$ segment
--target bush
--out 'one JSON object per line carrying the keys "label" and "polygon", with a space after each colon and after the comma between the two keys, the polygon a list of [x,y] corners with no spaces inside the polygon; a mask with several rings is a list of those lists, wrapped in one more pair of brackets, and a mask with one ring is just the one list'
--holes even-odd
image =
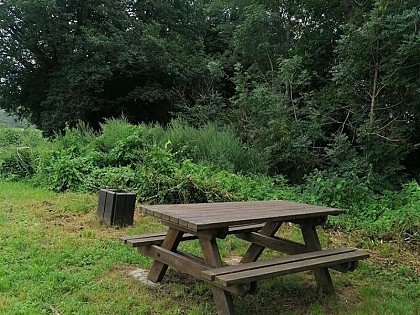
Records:
{"label": "bush", "polygon": [[[252,166],[252,162],[258,155],[238,141],[228,129],[219,130],[216,126],[210,125],[197,129],[188,126],[181,122],[175,122],[166,130],[160,126],[133,126],[122,120],[111,120],[103,125],[104,131],[99,137],[89,128],[82,124],[49,141],[43,138],[39,131],[31,129],[24,130],[0,128],[0,163],[1,179],[31,179],[35,184],[57,191],[66,190],[96,192],[101,188],[118,188],[136,191],[141,203],[185,203],[284,199],[336,207],[344,210],[345,215],[334,217],[329,221],[334,227],[346,229],[363,229],[370,237],[383,237],[418,238],[420,215],[420,187],[414,182],[405,185],[401,192],[389,191],[379,194],[370,189],[370,175],[368,164],[347,148],[345,139],[337,139],[337,144],[325,152],[332,167],[327,171],[315,171],[305,178],[305,184],[301,186],[289,186],[282,176],[270,177],[261,174],[245,173],[245,166],[254,173],[265,164],[259,162]],[[344,158],[348,161],[343,165],[337,162]],[[235,174],[232,169],[244,172]]]}
{"label": "bush", "polygon": [[134,187],[140,201],[150,203],[178,203],[201,202],[208,202],[206,195],[202,190],[198,188],[189,174],[182,174],[180,170],[182,166],[175,158],[171,152],[158,146],[154,146],[151,151],[146,153],[142,162],[137,166]]}
{"label": "bush", "polygon": [[101,124],[101,129],[102,131],[95,141],[95,148],[103,152],[108,152],[116,147],[117,143],[125,139],[134,133],[136,129],[136,126],[129,124],[127,120],[123,117],[118,119],[112,119],[106,120],[105,124]]}
{"label": "bush", "polygon": [[135,172],[129,167],[105,167],[103,168],[93,168],[92,170],[86,177],[81,184],[80,189],[81,191],[96,192],[102,188],[125,189],[129,189],[132,185],[135,179]]}
{"label": "bush", "polygon": [[144,125],[133,126],[123,118],[118,119],[112,119],[101,125],[102,133],[95,141],[94,146],[97,153],[93,154],[99,166],[123,166],[134,165],[140,161],[142,155],[156,145],[163,148],[169,144],[176,155],[177,160],[189,159],[195,162],[208,164],[214,168],[233,172],[254,173],[265,173],[268,167],[265,159],[260,153],[244,145],[235,134],[233,130],[228,128],[220,128],[213,124],[209,124],[198,128],[191,127],[181,120],[174,121],[165,129],[159,125],[148,126]]}
{"label": "bush", "polygon": [[369,187],[369,181],[368,176],[361,177],[356,173],[352,171],[341,173],[330,171],[322,171],[316,170],[305,178],[304,193],[305,200],[310,203],[324,205],[349,210],[358,209],[362,205],[369,202],[374,194],[374,193]]}
{"label": "bush", "polygon": [[402,191],[398,192],[385,192],[376,202],[371,204],[360,212],[369,220],[362,220],[358,223],[364,230],[368,231],[370,236],[380,238],[399,238],[408,241],[414,240],[418,243],[420,240],[420,185],[415,181],[403,185]]}
{"label": "bush", "polygon": [[34,153],[30,147],[16,147],[16,149],[13,148],[8,150],[4,150],[0,155],[0,170],[1,178],[8,180],[19,180],[32,177],[36,171],[36,165],[37,157]]}
{"label": "bush", "polygon": [[52,142],[55,149],[67,149],[72,148],[73,150],[77,150],[81,153],[83,153],[87,150],[90,149],[96,138],[96,136],[92,128],[91,129],[88,125],[81,121],[79,121],[74,128],[69,128],[67,125],[62,134],[56,134]]}
{"label": "bush", "polygon": [[77,147],[71,147],[55,151],[51,151],[42,156],[40,164],[39,170],[34,178],[34,182],[43,187],[60,192],[68,190],[77,191],[83,191],[85,179],[94,169],[94,165],[91,158],[79,155],[79,151]]}
{"label": "bush", "polygon": [[333,227],[350,231],[355,230],[361,230],[367,235],[372,238],[388,239],[415,240],[417,243],[420,239],[419,231],[420,229],[420,186],[414,181],[404,185],[402,191],[386,191],[381,194],[374,193],[368,186],[364,179],[350,174],[346,176],[341,177],[336,174],[329,174],[329,177],[323,172],[318,171],[308,177],[303,196],[303,200],[308,203],[335,207],[343,210],[344,214],[339,216],[329,218],[329,224]]}
{"label": "bush", "polygon": [[208,164],[217,169],[230,171],[236,173],[240,172],[245,173],[267,173],[268,165],[266,158],[258,151],[244,145],[236,135],[233,129],[227,127],[221,128],[214,124],[207,124],[199,128],[195,128],[188,125],[183,120],[174,120],[167,130],[165,138],[161,138],[165,143],[160,142],[161,146],[169,141],[174,151],[179,153],[180,158],[188,158],[195,162]]}
{"label": "bush", "polygon": [[134,186],[141,202],[154,203],[188,203],[234,201],[276,199],[296,199],[297,190],[286,186],[284,180],[280,177],[273,179],[262,176],[250,176],[234,174],[227,171],[218,171],[206,165],[194,163],[190,160],[176,161],[176,153],[172,153],[169,149],[164,149],[156,146],[145,155],[143,162],[137,167]]}

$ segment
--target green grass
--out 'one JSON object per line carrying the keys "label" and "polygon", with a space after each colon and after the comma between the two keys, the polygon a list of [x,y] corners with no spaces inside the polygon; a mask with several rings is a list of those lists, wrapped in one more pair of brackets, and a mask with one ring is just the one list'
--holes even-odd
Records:
{"label": "green grass", "polygon": [[[109,228],[98,224],[95,216],[97,196],[72,193],[58,194],[45,190],[33,188],[26,183],[0,183],[0,314],[132,314],[163,315],[176,314],[199,315],[214,315],[215,310],[209,285],[173,271],[169,272],[162,286],[150,287],[129,276],[128,272],[137,268],[149,268],[152,261],[119,242],[119,236],[165,230],[163,226],[155,220],[136,213],[134,226],[123,229]],[[322,233],[321,240],[324,246],[335,247],[357,244],[370,250],[372,256],[368,261],[362,262],[356,272],[345,274],[332,272],[333,280],[339,297],[319,300],[316,295],[314,280],[310,273],[303,273],[261,282],[260,291],[257,295],[234,299],[238,314],[332,314],[420,314],[420,284],[418,255],[419,247],[414,245],[411,250],[398,244],[376,244],[359,237],[330,232]],[[246,247],[244,243],[232,237],[221,243],[222,256],[239,255]],[[299,240],[299,234],[291,227],[286,227],[283,232],[289,237]],[[187,247],[191,252],[199,253],[197,244],[193,243]],[[267,251],[266,256],[273,255]]]}

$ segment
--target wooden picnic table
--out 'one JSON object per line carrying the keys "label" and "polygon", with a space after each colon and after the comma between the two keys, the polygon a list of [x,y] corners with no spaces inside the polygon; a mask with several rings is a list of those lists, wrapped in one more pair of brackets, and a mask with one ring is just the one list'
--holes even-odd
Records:
{"label": "wooden picnic table", "polygon": [[[343,248],[322,250],[316,229],[318,225],[325,223],[328,215],[337,215],[341,212],[337,209],[285,201],[255,201],[251,202],[237,202],[194,204],[160,205],[141,205],[142,212],[160,219],[162,223],[168,227],[167,233],[157,233],[125,237],[122,240],[129,245],[135,247],[142,253],[153,258],[154,262],[147,279],[153,282],[160,282],[170,266],[211,284],[218,315],[235,315],[232,294],[242,296],[248,293],[254,294],[257,290],[257,281],[301,271],[313,270],[320,294],[333,295],[334,290],[328,267],[342,272],[353,271],[357,265],[357,261],[368,257],[368,254],[352,248]],[[225,266],[222,261],[216,239],[226,237],[230,233],[250,243],[249,248],[243,256],[239,265]],[[304,239],[303,244],[275,236],[284,221],[299,225]],[[177,249],[180,242],[192,240],[198,238],[203,257],[198,257]],[[289,254],[278,258],[257,261],[265,248],[268,248]]]}

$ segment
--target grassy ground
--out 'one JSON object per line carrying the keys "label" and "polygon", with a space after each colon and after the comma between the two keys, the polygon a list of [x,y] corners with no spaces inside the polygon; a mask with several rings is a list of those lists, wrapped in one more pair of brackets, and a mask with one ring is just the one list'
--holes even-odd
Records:
{"label": "grassy ground", "polygon": [[[165,230],[158,222],[136,213],[134,227],[123,229],[110,228],[99,225],[95,217],[97,197],[84,194],[55,194],[46,190],[34,189],[24,184],[0,183],[0,314],[137,314],[160,315],[170,314],[207,315],[215,314],[211,291],[208,285],[171,270],[162,285],[150,287],[127,275],[133,269],[150,267],[152,261],[120,243],[118,237],[126,235]],[[256,296],[234,299],[238,315],[300,314],[420,314],[420,263],[418,259],[419,247],[395,243],[373,243],[360,236],[328,231],[322,233],[322,241],[325,247],[335,247],[344,245],[357,246],[371,252],[371,258],[361,263],[355,272],[346,274],[331,272],[339,297],[320,300],[316,298],[314,281],[310,273],[303,273],[262,282],[260,291]],[[222,255],[226,257],[240,254],[246,248],[242,242],[232,237],[222,243]],[[292,226],[282,232],[298,240],[300,235]],[[189,247],[194,253],[199,251],[194,244]]]}

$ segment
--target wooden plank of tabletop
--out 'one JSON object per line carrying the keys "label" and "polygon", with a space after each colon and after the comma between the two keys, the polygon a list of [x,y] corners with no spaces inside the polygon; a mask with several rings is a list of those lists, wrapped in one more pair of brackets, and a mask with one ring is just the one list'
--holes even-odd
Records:
{"label": "wooden plank of tabletop", "polygon": [[277,211],[269,210],[257,210],[253,211],[247,210],[244,211],[240,210],[233,210],[226,212],[203,213],[195,214],[182,213],[182,212],[174,214],[163,214],[159,217],[164,220],[176,223],[182,221],[199,224],[204,224],[220,222],[229,222],[233,223],[236,221],[245,221],[243,224],[251,223],[249,221],[270,218],[281,220],[282,218],[286,220],[299,219],[323,216],[331,214],[331,212],[317,209],[303,209],[305,210],[297,209],[293,209],[291,210],[281,210]]}
{"label": "wooden plank of tabletop", "polygon": [[292,214],[294,214],[295,218],[312,217],[323,215],[330,215],[339,213],[338,209],[334,209],[311,206],[301,206],[297,207],[284,208],[282,207],[264,208],[237,208],[233,207],[209,209],[202,209],[198,208],[193,211],[191,210],[187,210],[177,209],[177,211],[170,211],[158,209],[146,209],[146,213],[168,221],[172,221],[171,218],[178,219],[182,219],[188,221],[196,219],[200,219],[202,221],[212,221],[222,216],[224,218],[232,218],[233,220],[246,217],[250,219],[257,219],[262,216],[271,216],[280,217],[283,215],[288,217]]}
{"label": "wooden plank of tabletop", "polygon": [[262,213],[277,213],[281,211],[288,211],[292,210],[295,211],[311,213],[320,211],[325,212],[331,213],[331,209],[327,209],[314,206],[304,205],[295,205],[297,206],[283,207],[258,207],[252,208],[236,207],[232,207],[209,209],[201,209],[199,208],[194,210],[186,209],[166,210],[154,209],[150,209],[152,213],[157,213],[164,219],[168,217],[183,217],[187,218],[200,217],[206,217],[213,218],[219,215],[236,217],[240,211],[241,215],[256,216]]}
{"label": "wooden plank of tabletop", "polygon": [[341,213],[338,209],[316,206],[305,204],[286,201],[258,201],[254,202],[234,202],[220,203],[190,204],[141,206],[142,211],[147,214],[157,217],[163,220],[184,226],[196,231],[204,229],[223,227],[235,225],[265,222],[269,220],[285,221],[295,219],[299,219],[331,215],[335,215]]}
{"label": "wooden plank of tabletop", "polygon": [[330,208],[311,205],[300,203],[285,201],[256,201],[252,202],[237,202],[215,203],[187,204],[165,205],[141,205],[142,210],[149,214],[158,214],[176,215],[180,213],[185,214],[204,214],[206,213],[213,214],[217,212],[228,212],[232,210],[239,211],[244,211],[248,210],[253,211],[258,210],[260,211],[264,209],[272,210],[303,209],[324,209],[330,212],[337,212],[337,209]]}
{"label": "wooden plank of tabletop", "polygon": [[329,209],[333,209],[324,207],[310,205],[302,203],[293,202],[280,200],[273,200],[271,201],[260,201],[238,202],[230,202],[208,203],[186,204],[155,205],[144,205],[141,207],[155,211],[166,212],[175,212],[179,210],[190,212],[210,210],[213,211],[220,209],[224,210],[235,209],[266,208],[270,208],[277,207],[275,208],[314,207]]}

